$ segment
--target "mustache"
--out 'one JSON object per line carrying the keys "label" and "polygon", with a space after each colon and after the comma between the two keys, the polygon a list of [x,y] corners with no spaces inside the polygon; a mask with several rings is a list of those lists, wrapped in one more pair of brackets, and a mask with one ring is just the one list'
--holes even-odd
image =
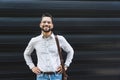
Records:
{"label": "mustache", "polygon": [[50,26],[43,26],[43,29],[45,27],[49,27],[50,29]]}

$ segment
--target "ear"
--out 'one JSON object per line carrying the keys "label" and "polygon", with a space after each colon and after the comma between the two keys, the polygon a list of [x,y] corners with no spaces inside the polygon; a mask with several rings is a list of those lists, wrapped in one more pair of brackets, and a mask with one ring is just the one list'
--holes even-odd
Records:
{"label": "ear", "polygon": [[41,29],[41,25],[42,25],[40,22],[39,26]]}
{"label": "ear", "polygon": [[54,26],[52,22],[51,27],[52,29]]}

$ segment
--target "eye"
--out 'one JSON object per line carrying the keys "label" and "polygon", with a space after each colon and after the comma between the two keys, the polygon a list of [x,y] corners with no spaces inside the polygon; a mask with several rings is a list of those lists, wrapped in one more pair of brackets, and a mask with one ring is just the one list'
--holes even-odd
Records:
{"label": "eye", "polygon": [[46,23],[46,21],[43,21],[43,23]]}
{"label": "eye", "polygon": [[46,24],[44,23],[51,24],[51,22],[49,21],[44,21],[41,23],[43,23]]}
{"label": "eye", "polygon": [[46,23],[50,24],[52,22],[49,21]]}

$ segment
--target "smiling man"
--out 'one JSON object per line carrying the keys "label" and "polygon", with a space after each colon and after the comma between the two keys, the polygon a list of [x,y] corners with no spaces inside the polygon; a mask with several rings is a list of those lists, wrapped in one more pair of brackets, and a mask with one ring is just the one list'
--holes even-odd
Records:
{"label": "smiling man", "polygon": [[[36,80],[62,80],[62,69],[60,60],[58,51],[56,43],[55,36],[53,32],[54,25],[53,24],[53,18],[51,14],[47,13],[46,13],[42,15],[41,22],[40,21],[41,34],[38,36],[32,38],[28,44],[28,45],[25,50],[24,53],[24,58],[26,62],[26,63],[32,71],[32,72],[36,74],[37,76]],[[69,68],[71,62],[72,62],[74,51],[70,44],[69,44],[63,36],[59,35],[58,34],[58,38],[60,46],[67,54],[67,57],[64,64],[65,70],[67,70],[68,66]],[[37,60],[37,66],[35,66],[35,64],[33,62],[31,56],[31,54],[35,48],[36,52],[38,62]]]}

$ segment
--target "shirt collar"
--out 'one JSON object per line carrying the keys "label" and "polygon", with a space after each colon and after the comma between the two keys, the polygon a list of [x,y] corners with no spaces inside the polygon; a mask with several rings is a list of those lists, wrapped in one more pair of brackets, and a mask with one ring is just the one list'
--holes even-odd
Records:
{"label": "shirt collar", "polygon": [[[53,33],[47,38],[54,38],[54,33]],[[44,38],[43,34],[41,34],[41,37]]]}

